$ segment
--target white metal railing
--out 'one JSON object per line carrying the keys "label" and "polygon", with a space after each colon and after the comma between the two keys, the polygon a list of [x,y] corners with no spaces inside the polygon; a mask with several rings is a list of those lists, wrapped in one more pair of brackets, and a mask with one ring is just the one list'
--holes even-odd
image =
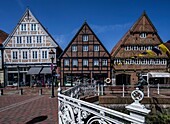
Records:
{"label": "white metal railing", "polygon": [[73,94],[79,94],[78,92],[82,91],[81,90],[81,88],[83,88],[87,90],[85,86],[81,85],[77,86],[76,86],[68,90],[63,92],[63,94],[61,94],[61,89],[59,86],[58,91],[58,116],[59,124],[92,124],[98,122],[96,123],[105,124],[126,124],[130,123],[141,124],[145,123],[145,116],[151,111],[149,110],[148,110],[142,105],[138,102],[142,100],[144,95],[143,94],[140,90],[137,89],[133,91],[132,98],[133,98],[135,102],[130,105],[129,104],[126,108],[130,111],[130,115],[113,110],[97,105],[77,99],[78,97],[75,95]]}
{"label": "white metal railing", "polygon": [[[96,95],[100,96],[101,95],[108,95],[108,94],[125,97],[126,96],[130,96],[131,92],[131,91],[135,90],[137,86],[135,85],[117,85],[113,86],[109,85],[103,85],[85,84],[81,84],[64,91],[63,94],[66,94],[64,95],[76,98],[79,98],[79,96],[83,96]],[[156,95],[163,95],[170,94],[170,90],[166,90],[169,89],[170,89],[170,84],[161,84],[157,83],[159,84],[154,84],[144,85],[142,89],[142,90],[146,96],[146,97],[150,97]]]}

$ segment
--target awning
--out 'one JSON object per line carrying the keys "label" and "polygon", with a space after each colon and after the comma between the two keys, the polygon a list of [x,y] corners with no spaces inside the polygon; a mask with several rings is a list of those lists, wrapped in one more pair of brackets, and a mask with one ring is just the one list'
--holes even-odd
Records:
{"label": "awning", "polygon": [[40,73],[41,74],[51,74],[52,72],[50,67],[44,67]]}
{"label": "awning", "polygon": [[41,72],[42,67],[31,67],[27,73],[28,74],[39,74],[40,70]]}
{"label": "awning", "polygon": [[148,76],[151,77],[170,77],[170,73],[164,72],[148,72]]}

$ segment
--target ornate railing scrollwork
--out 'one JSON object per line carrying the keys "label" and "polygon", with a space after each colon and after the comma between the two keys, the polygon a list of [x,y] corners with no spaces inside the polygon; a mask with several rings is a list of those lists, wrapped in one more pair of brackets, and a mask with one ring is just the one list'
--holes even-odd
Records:
{"label": "ornate railing scrollwork", "polygon": [[[60,86],[58,92],[58,116],[59,124],[132,124],[130,123],[139,124],[143,124],[145,123],[145,119],[144,118],[147,113],[148,115],[149,110],[145,109],[143,109],[143,106],[138,102],[141,101],[143,98],[143,93],[138,89],[134,90],[131,95],[135,102],[128,106],[127,107],[128,110],[130,110],[131,115],[126,114],[107,108],[91,103],[77,99],[80,94],[78,93],[82,90],[83,90],[81,85],[78,86],[75,86],[75,87],[66,91],[61,94],[60,90]],[[84,86],[83,85],[84,89],[89,89]],[[141,116],[141,112],[145,114]],[[140,109],[138,108],[135,107],[140,107]]]}

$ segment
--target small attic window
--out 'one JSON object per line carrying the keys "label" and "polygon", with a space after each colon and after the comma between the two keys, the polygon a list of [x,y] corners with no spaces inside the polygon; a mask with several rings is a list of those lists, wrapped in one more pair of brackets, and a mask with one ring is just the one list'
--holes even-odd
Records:
{"label": "small attic window", "polygon": [[146,32],[145,34],[144,32],[140,34],[140,38],[146,38]]}
{"label": "small attic window", "polygon": [[83,35],[83,41],[88,41],[88,35]]}

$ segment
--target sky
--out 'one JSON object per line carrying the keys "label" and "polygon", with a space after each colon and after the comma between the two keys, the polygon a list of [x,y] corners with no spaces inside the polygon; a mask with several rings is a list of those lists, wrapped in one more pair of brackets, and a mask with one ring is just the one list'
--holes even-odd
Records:
{"label": "sky", "polygon": [[170,14],[169,10],[170,0],[1,0],[0,9],[0,29],[10,34],[14,29],[17,24],[23,15],[28,6],[35,17],[39,20],[52,36],[63,50],[64,50],[69,43],[75,35],[85,21],[86,21],[100,40],[109,52],[113,49],[113,48],[124,35],[138,19],[142,14],[145,10],[151,21],[157,30],[159,35],[163,42],[170,40]]}

